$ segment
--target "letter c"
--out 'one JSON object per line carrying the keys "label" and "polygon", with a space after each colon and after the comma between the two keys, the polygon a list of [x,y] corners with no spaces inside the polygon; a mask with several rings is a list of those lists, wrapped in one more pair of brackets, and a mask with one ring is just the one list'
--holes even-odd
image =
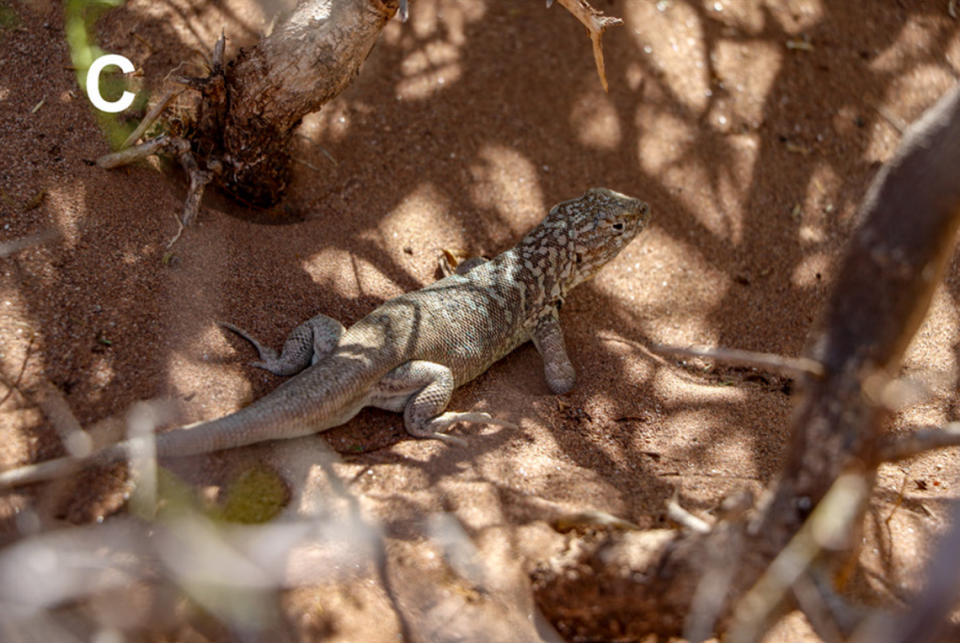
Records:
{"label": "letter c", "polygon": [[107,54],[96,59],[88,70],[86,81],[87,92],[92,103],[99,110],[110,113],[118,113],[130,107],[135,98],[135,94],[125,90],[120,99],[114,102],[106,101],[99,92],[99,78],[102,71],[107,66],[114,65],[118,67],[125,73],[131,73],[135,71],[135,67],[131,61],[123,56],[116,54]]}

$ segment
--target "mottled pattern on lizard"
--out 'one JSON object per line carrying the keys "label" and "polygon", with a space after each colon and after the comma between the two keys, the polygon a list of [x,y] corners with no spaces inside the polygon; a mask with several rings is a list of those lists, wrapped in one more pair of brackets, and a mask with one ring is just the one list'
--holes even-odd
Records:
{"label": "mottled pattern on lizard", "polygon": [[[444,431],[455,422],[473,422],[513,426],[483,413],[444,412],[455,388],[473,379],[524,342],[533,340],[544,359],[547,384],[554,393],[565,393],[575,385],[575,371],[567,356],[559,322],[559,311],[572,288],[592,277],[647,225],[651,211],[646,203],[603,188],[594,188],[579,198],[556,205],[542,222],[511,249],[460,274],[454,274],[420,290],[391,299],[348,329],[322,314],[296,328],[279,356],[243,331],[225,324],[255,345],[262,361],[256,364],[278,374],[296,376],[256,402],[226,417],[156,435],[156,454],[162,457],[194,455],[276,439],[289,439],[321,432],[347,422],[366,405],[403,413],[406,430],[415,437],[463,443]],[[0,488],[58,476],[83,466],[113,462],[128,457],[130,441],[113,445],[86,459],[65,458],[0,473]]]}

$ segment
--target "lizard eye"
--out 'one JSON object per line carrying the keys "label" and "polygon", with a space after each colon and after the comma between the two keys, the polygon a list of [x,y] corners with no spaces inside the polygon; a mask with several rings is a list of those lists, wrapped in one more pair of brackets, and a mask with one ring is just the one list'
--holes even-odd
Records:
{"label": "lizard eye", "polygon": [[612,225],[612,228],[618,232],[623,231],[624,227],[624,223],[620,222],[619,222]]}

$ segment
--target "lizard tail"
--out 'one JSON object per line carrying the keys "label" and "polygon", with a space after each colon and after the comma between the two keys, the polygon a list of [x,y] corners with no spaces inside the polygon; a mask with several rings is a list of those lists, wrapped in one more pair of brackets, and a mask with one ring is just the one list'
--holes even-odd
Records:
{"label": "lizard tail", "polygon": [[251,406],[225,417],[182,427],[158,434],[119,442],[86,456],[70,456],[57,458],[0,472],[0,491],[66,477],[84,469],[127,461],[141,448],[147,448],[152,441],[156,457],[182,457],[196,455],[263,442],[271,439],[300,437],[317,432],[316,425],[311,426],[295,418],[285,418],[283,413],[264,413],[262,409]]}
{"label": "lizard tail", "polygon": [[298,438],[322,432],[345,423],[355,416],[366,404],[368,392],[394,365],[387,363],[372,367],[354,358],[333,356],[309,368],[254,403],[227,416],[159,434],[156,439],[156,452],[158,457],[175,457],[196,455],[245,446],[272,440]]}
{"label": "lizard tail", "polygon": [[[57,458],[0,472],[0,491],[66,477],[84,469],[127,461],[140,449],[147,448],[152,441],[155,457],[182,457],[196,455],[253,444],[275,438],[291,438],[316,433],[314,429],[304,426],[296,426],[296,420],[285,422],[279,417],[271,418],[257,417],[252,421],[250,415],[264,416],[261,410],[248,407],[233,414],[217,419],[186,426],[155,435],[122,441],[85,456],[70,456]],[[284,431],[277,433],[277,425],[283,423]]]}
{"label": "lizard tail", "polygon": [[357,367],[356,360],[329,358],[276,389],[253,404],[224,417],[191,425],[152,436],[123,441],[84,457],[63,457],[0,472],[0,491],[66,476],[88,467],[107,465],[127,460],[141,448],[149,446],[149,441],[154,441],[156,457],[180,457],[197,455],[250,445],[271,440],[297,438],[321,432],[347,422],[366,404],[366,392],[391,367],[388,363],[380,368]]}

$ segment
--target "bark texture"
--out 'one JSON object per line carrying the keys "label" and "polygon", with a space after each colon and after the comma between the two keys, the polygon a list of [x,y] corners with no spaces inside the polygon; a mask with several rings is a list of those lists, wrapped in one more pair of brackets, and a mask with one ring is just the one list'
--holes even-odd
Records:
{"label": "bark texture", "polygon": [[[732,623],[753,634],[735,640],[754,640],[763,627],[742,627],[745,620],[766,625],[791,606],[789,591],[773,604],[760,606],[741,600],[799,532],[812,511],[843,473],[858,473],[872,486],[886,410],[882,403],[884,387],[896,376],[903,354],[922,320],[951,251],[960,218],[960,89],[954,89],[909,129],[895,157],[877,176],[861,207],[858,227],[851,241],[821,323],[813,333],[805,355],[823,364],[823,375],[805,377],[792,423],[792,439],[782,472],[754,519],[725,521],[707,535],[666,532],[615,533],[575,540],[567,551],[533,575],[540,609],[564,634],[585,640],[638,639],[651,633],[678,637],[693,621],[708,622],[712,631],[723,631]],[[702,614],[703,606],[695,602],[698,591],[720,597],[711,614]],[[864,506],[850,517],[850,525],[862,523]]]}
{"label": "bark texture", "polygon": [[243,203],[258,207],[269,207],[279,201],[287,187],[290,175],[287,147],[295,127],[305,115],[316,111],[346,88],[358,74],[383,28],[397,11],[399,0],[300,0],[293,12],[253,49],[243,52],[223,69],[215,69],[202,88],[205,97],[198,122],[195,150],[201,159],[218,161],[219,185]]}

